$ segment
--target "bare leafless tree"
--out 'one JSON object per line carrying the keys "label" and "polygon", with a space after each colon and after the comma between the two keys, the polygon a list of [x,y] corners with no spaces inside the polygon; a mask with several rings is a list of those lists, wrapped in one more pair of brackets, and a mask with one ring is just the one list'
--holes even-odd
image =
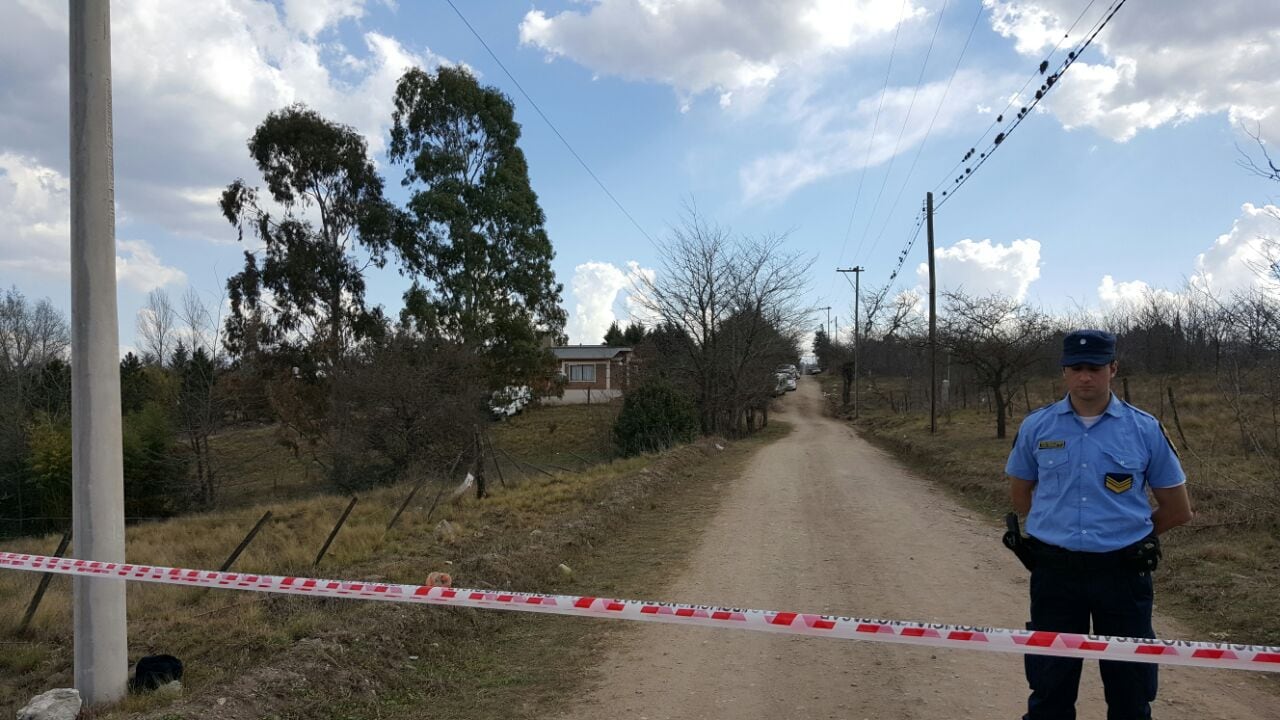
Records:
{"label": "bare leafless tree", "polygon": [[663,244],[661,265],[654,277],[637,276],[634,294],[647,316],[656,319],[664,334],[686,339],[668,345],[682,356],[669,364],[697,398],[703,432],[741,432],[751,423],[752,410],[762,403],[761,394],[771,394],[775,365],[797,359],[800,330],[811,310],[802,303],[811,261],[785,249],[786,235],[769,235],[753,239],[732,236],[726,229],[710,224],[690,206],[683,221]]}
{"label": "bare leafless tree", "polygon": [[162,366],[166,364],[176,340],[178,316],[166,291],[158,288],[150,292],[146,303],[137,316],[137,331],[142,341],[144,352]]}
{"label": "bare leafless tree", "polygon": [[997,438],[1006,438],[1007,407],[1012,383],[1019,375],[1043,359],[1043,349],[1056,330],[1050,318],[1040,311],[1000,294],[974,297],[958,291],[944,292],[945,312],[940,315],[939,334],[941,344],[950,351],[954,360],[971,368],[980,384],[991,390],[996,408]]}
{"label": "bare leafless tree", "polygon": [[210,310],[198,291],[190,286],[183,296],[179,318],[183,326],[180,339],[189,350],[193,352],[198,349],[204,350],[211,357],[217,357],[221,346],[220,337],[221,323]]}
{"label": "bare leafless tree", "polygon": [[1240,156],[1237,160],[1237,164],[1245,170],[1259,177],[1270,180],[1280,182],[1280,169],[1270,155],[1265,142],[1261,134],[1260,123],[1252,129],[1241,122],[1240,129],[1250,137],[1256,148],[1248,151],[1237,146],[1237,150]]}
{"label": "bare leafless tree", "polygon": [[53,359],[63,357],[70,345],[69,328],[63,315],[45,298],[32,305],[17,288],[10,288],[0,299],[0,371],[15,372],[41,367]]}

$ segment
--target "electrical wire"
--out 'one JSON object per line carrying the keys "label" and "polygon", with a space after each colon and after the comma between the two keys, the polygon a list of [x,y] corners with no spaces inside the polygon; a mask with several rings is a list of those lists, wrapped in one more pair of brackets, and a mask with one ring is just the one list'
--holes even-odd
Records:
{"label": "electrical wire", "polygon": [[874,249],[887,230],[892,219],[893,213],[900,201],[908,185],[933,128],[949,94],[950,89],[980,20],[985,10],[985,5],[979,2],[978,12],[975,16],[969,32],[938,105],[922,140],[914,156],[906,177],[903,182],[886,217],[885,221],[876,237],[868,254]]}
{"label": "electrical wire", "polygon": [[[869,233],[876,212],[892,172],[901,142],[910,120],[928,65],[946,10],[949,5],[949,0],[944,0],[944,4],[938,14],[938,18],[930,40],[917,82],[914,87],[911,99],[893,149],[879,190],[874,201],[857,248],[854,254],[854,258],[858,257]],[[896,205],[896,200],[894,206],[890,211],[890,216]]]}
{"label": "electrical wire", "polygon": [[[903,0],[900,10],[899,19],[895,28],[895,32],[888,64],[879,103],[868,142],[867,149],[861,169],[858,185],[840,252],[837,259],[837,266],[842,262],[847,245],[858,206],[873,145],[891,74],[902,23],[904,18],[908,0]],[[834,289],[835,282],[834,277],[828,292]]]}
{"label": "electrical wire", "polygon": [[926,217],[924,209],[917,216],[913,232],[903,249],[899,254],[898,260],[894,270],[890,275],[888,281],[890,284],[897,278],[919,235],[925,223]]}
{"label": "electrical wire", "polygon": [[493,51],[489,45],[462,13],[452,0],[445,0],[448,4],[480,43],[537,113],[571,154],[606,195],[631,223],[649,242],[656,249],[660,249],[658,243],[650,236],[589,166],[570,143]]}
{"label": "electrical wire", "polygon": [[[936,184],[933,189],[934,194],[940,194],[943,188],[960,167],[972,157],[975,148],[982,145],[984,141],[998,125],[1004,122],[1005,115],[1021,100],[1023,94],[1032,82],[1043,75],[1038,66],[1030,75],[1023,85],[1015,94],[1011,95],[1006,105],[996,116],[975,143],[970,146],[970,151],[949,170],[943,180]],[[1096,2],[1096,0],[1089,0],[1068,29],[1042,61],[1040,67],[1046,67],[1065,41]]]}
{"label": "electrical wire", "polygon": [[1016,119],[1005,132],[997,135],[991,147],[981,155],[978,163],[972,168],[966,168],[964,174],[958,177],[954,187],[943,193],[943,197],[935,206],[935,212],[948,202],[955,194],[985,163],[1023,121],[1031,115],[1032,111],[1083,53],[1128,0],[1117,0],[1111,4],[1101,21],[1096,23],[1085,41],[1069,54],[1058,70],[1047,78],[1047,82],[1036,94],[1035,99],[1018,113]]}

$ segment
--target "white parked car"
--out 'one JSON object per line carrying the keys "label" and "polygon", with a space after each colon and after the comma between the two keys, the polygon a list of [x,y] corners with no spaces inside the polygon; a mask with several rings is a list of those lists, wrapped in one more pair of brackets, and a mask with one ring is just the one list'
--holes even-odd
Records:
{"label": "white parked car", "polygon": [[785,394],[788,390],[788,385],[793,382],[788,374],[783,372],[775,372],[775,388],[773,393],[775,397]]}
{"label": "white parked car", "polygon": [[513,416],[520,413],[532,400],[532,392],[528,386],[508,386],[493,393],[490,402],[491,415],[496,419],[500,419]]}

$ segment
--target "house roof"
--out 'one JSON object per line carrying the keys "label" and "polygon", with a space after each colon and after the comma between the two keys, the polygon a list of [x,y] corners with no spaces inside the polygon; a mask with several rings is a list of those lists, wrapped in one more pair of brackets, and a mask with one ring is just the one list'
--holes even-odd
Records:
{"label": "house roof", "polygon": [[564,346],[552,347],[551,350],[558,360],[610,360],[622,353],[629,353],[633,349],[628,347],[615,347],[599,345],[576,345],[572,346]]}

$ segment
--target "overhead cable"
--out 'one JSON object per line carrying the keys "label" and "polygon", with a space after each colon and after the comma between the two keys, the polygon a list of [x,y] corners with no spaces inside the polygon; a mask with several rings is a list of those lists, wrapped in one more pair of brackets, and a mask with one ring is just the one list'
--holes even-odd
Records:
{"label": "overhead cable", "polygon": [[571,154],[606,195],[631,223],[655,248],[659,248],[658,243],[650,236],[589,166],[570,143],[493,51],[488,44],[462,13],[452,0],[445,0],[449,5],[533,108]]}
{"label": "overhead cable", "polygon": [[[989,149],[981,155],[976,165],[971,168],[966,168],[963,175],[958,176],[955,187],[943,192],[941,200],[935,207],[935,211],[940,208],[982,167],[995,151],[1030,114],[1056,83],[1092,43],[1097,36],[1107,25],[1127,0],[1119,0],[1113,3],[1108,12],[1100,22],[1096,23],[1092,32],[1081,45],[1071,52],[1056,72],[1046,76],[1046,81],[1036,93],[1032,102],[1017,113],[1016,119],[1006,131],[997,135]],[[1047,64],[1042,62],[1040,72],[1047,70]]]}

